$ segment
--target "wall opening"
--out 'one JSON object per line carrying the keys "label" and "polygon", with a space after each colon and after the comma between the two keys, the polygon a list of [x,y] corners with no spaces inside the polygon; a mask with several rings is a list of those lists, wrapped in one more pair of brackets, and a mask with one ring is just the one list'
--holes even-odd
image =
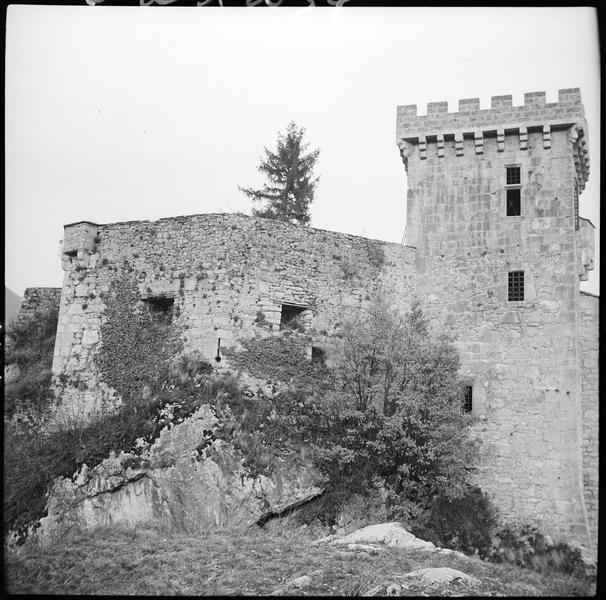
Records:
{"label": "wall opening", "polygon": [[464,394],[462,406],[464,412],[471,413],[473,408],[473,388],[470,384],[464,387]]}
{"label": "wall opening", "polygon": [[508,273],[508,301],[520,301],[524,300],[524,271],[514,271]]}
{"label": "wall opening", "polygon": [[521,216],[521,194],[520,189],[506,189],[506,211],[507,216]]}
{"label": "wall opening", "polygon": [[305,331],[305,323],[303,318],[303,314],[307,309],[307,307],[287,304],[282,304],[281,311],[280,330],[297,330],[301,332]]}
{"label": "wall opening", "polygon": [[506,166],[506,216],[521,216],[521,166]]}
{"label": "wall opening", "polygon": [[162,323],[171,323],[172,321],[174,304],[174,298],[162,296],[158,296],[156,297],[150,297],[143,299],[143,301],[147,307],[150,315],[154,321]]}

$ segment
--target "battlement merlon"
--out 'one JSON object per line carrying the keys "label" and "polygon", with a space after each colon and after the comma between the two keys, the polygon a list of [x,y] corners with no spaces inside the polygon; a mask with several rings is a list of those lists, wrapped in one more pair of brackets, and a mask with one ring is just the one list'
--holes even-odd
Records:
{"label": "battlement merlon", "polygon": [[458,112],[448,113],[448,102],[444,101],[427,103],[427,115],[417,115],[417,104],[397,106],[397,137],[396,141],[406,165],[406,144],[425,144],[429,141],[443,141],[445,136],[452,136],[461,140],[465,137],[474,137],[478,139],[496,135],[498,139],[506,133],[518,132],[526,134],[530,131],[543,131],[544,135],[550,136],[550,130],[571,129],[570,141],[573,148],[580,190],[583,190],[589,175],[589,151],[586,121],[579,88],[559,89],[557,103],[546,103],[546,92],[532,92],[524,94],[524,104],[520,106],[513,106],[512,95],[492,96],[490,109],[480,109],[480,98],[460,99],[458,105]]}

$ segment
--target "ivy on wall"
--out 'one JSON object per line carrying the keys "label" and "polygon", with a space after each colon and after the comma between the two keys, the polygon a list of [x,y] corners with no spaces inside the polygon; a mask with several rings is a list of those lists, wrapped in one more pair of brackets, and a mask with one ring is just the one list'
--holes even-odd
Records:
{"label": "ivy on wall", "polygon": [[239,340],[246,351],[238,352],[228,349],[221,349],[236,368],[250,374],[255,377],[276,381],[289,382],[300,388],[313,388],[326,378],[328,371],[324,365],[309,361],[306,356],[306,351],[311,339],[308,336],[292,333],[286,335],[261,338],[252,338]]}
{"label": "ivy on wall", "polygon": [[166,372],[168,364],[183,348],[179,330],[174,323],[153,318],[141,301],[135,279],[128,272],[122,271],[114,280],[106,298],[105,319],[101,329],[101,347],[95,358],[95,362],[103,381],[115,389],[122,397],[125,402],[134,402],[143,396],[146,386],[151,389]]}

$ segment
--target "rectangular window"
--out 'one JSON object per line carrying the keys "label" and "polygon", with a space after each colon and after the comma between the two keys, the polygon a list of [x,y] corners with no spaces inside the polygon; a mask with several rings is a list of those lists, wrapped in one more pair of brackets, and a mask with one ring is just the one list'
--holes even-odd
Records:
{"label": "rectangular window", "polygon": [[506,166],[506,216],[521,216],[521,166]]}
{"label": "rectangular window", "polygon": [[520,301],[524,300],[524,273],[525,272],[521,271],[508,272],[508,301]]}
{"label": "rectangular window", "polygon": [[464,412],[471,413],[473,405],[473,390],[472,386],[465,386],[464,392],[463,407]]}
{"label": "rectangular window", "polygon": [[515,166],[511,167],[506,167],[506,185],[518,185],[521,183],[520,170],[520,166]]}
{"label": "rectangular window", "polygon": [[507,189],[506,192],[507,212],[507,216],[520,216],[521,212],[521,194],[519,188],[515,189]]}
{"label": "rectangular window", "polygon": [[174,302],[174,298],[162,296],[155,297],[150,297],[143,299],[144,302],[148,309],[150,315],[153,321],[167,324],[172,322]]}
{"label": "rectangular window", "polygon": [[306,310],[306,307],[294,305],[282,304],[281,315],[280,330],[297,330],[302,333],[305,329],[305,324],[302,313]]}

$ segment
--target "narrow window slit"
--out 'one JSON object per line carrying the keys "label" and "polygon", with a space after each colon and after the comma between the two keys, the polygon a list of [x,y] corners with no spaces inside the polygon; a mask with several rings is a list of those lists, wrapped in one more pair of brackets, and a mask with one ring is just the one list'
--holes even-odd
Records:
{"label": "narrow window slit", "polygon": [[464,412],[468,413],[472,413],[473,403],[473,390],[472,386],[468,385],[464,388],[463,408]]}

